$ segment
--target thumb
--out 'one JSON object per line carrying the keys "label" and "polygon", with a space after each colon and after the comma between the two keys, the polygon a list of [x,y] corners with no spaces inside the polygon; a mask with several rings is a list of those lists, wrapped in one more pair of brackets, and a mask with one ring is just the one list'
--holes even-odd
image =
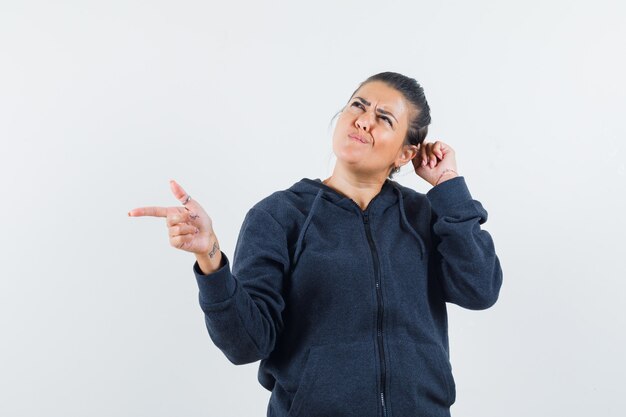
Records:
{"label": "thumb", "polygon": [[172,192],[176,198],[181,204],[186,205],[190,203],[192,201],[191,198],[183,188],[174,180],[170,180],[170,187],[172,191]]}

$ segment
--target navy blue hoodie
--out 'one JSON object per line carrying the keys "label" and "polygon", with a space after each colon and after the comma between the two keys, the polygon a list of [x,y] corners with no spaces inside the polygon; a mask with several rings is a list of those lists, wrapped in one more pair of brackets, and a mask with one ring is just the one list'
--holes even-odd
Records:
{"label": "navy blue hoodie", "polygon": [[481,226],[488,218],[480,202],[472,199],[463,176],[457,176],[438,185],[423,194],[388,179],[364,211],[353,200],[315,179],[304,178],[287,189],[274,192],[254,205],[245,216],[234,251],[232,270],[229,258],[222,252],[222,267],[209,275],[203,275],[196,261],[192,267],[199,286],[199,300],[210,338],[233,364],[244,364],[260,360],[258,379],[261,385],[272,392],[267,411],[268,416],[331,417],[446,417],[457,395],[449,357],[446,301],[473,310],[487,309],[496,302],[502,282],[502,272],[492,238]]}

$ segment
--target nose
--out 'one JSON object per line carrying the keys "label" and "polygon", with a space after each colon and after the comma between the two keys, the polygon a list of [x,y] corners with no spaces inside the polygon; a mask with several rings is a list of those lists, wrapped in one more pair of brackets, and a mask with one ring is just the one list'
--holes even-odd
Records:
{"label": "nose", "polygon": [[372,117],[373,113],[367,111],[363,113],[357,118],[355,123],[359,130],[363,130],[367,132],[369,132],[370,128],[372,124]]}

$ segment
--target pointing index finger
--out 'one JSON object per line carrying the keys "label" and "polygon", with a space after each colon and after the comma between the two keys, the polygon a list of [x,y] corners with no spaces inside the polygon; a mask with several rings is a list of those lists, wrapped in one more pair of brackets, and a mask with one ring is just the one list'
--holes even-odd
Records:
{"label": "pointing index finger", "polygon": [[128,212],[128,215],[134,217],[142,216],[165,217],[167,216],[167,207],[159,207],[153,206],[151,207],[142,207],[133,209]]}

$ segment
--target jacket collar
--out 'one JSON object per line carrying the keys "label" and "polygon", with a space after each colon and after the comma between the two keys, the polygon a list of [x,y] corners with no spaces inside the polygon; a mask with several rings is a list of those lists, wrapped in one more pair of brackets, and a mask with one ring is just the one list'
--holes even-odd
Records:
{"label": "jacket collar", "polygon": [[[396,204],[399,211],[399,217],[400,227],[406,228],[408,232],[412,234],[419,243],[421,251],[421,257],[423,258],[425,254],[425,245],[423,240],[410,224],[407,218],[403,193],[409,191],[396,182],[387,178],[383,184],[380,191],[370,202],[365,211],[376,215],[381,214]],[[312,179],[308,178],[303,178],[288,189],[297,194],[304,194],[314,197],[311,206],[309,217],[316,211],[321,199],[323,199],[332,203],[338,207],[361,215],[364,211],[360,207],[355,201],[323,183],[319,178]]]}
{"label": "jacket collar", "polygon": [[321,179],[317,178],[313,179],[306,178],[302,178],[299,182],[293,185],[290,189],[295,192],[311,193],[315,194],[316,198],[322,198],[335,204],[336,205],[345,209],[354,211],[360,214],[365,211],[375,213],[380,213],[391,206],[397,203],[398,199],[397,195],[394,191],[393,181],[386,179],[379,192],[370,202],[366,209],[362,210],[358,204],[349,197],[323,183]]}

